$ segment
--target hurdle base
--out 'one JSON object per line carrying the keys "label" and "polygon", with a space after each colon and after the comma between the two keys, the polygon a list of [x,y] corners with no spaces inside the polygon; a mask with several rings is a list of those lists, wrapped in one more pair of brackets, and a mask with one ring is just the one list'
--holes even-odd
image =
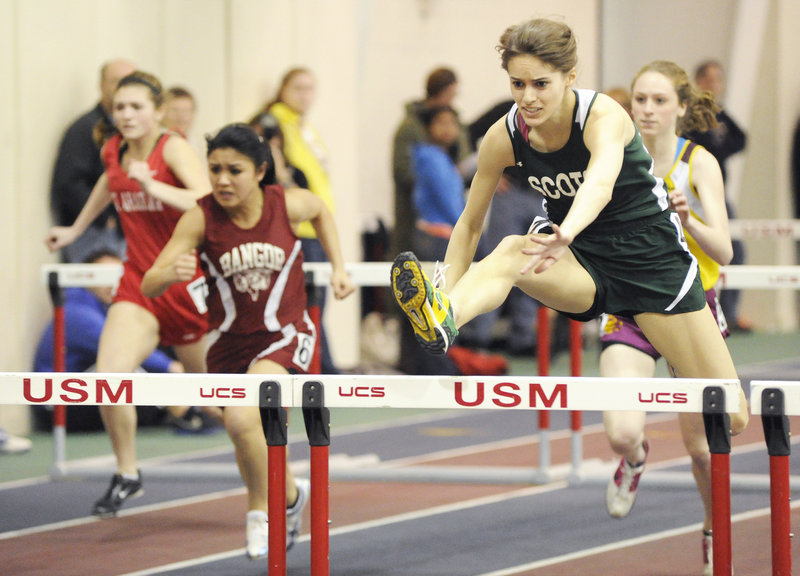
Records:
{"label": "hurdle base", "polygon": [[354,468],[340,469],[330,468],[330,480],[348,481],[430,483],[473,484],[522,485],[537,485],[566,480],[571,469],[568,465],[553,466],[545,471],[538,469],[518,467],[444,466],[416,466],[400,468],[384,467]]}
{"label": "hurdle base", "polygon": [[[418,466],[400,468],[373,466],[356,467],[331,465],[330,480],[377,482],[492,484],[507,485],[538,485],[567,480],[570,485],[606,485],[617,465],[596,459],[583,462],[577,471],[567,464],[553,466],[548,470],[518,467]],[[240,480],[238,468],[234,464],[222,463],[187,464],[175,463],[160,465],[142,465],[141,469],[144,477],[175,480],[197,477],[214,480]],[[114,465],[75,465],[61,464],[52,466],[49,473],[51,480],[73,480],[85,478],[107,478],[115,473]],[[647,471],[642,480],[644,487],[695,488],[694,476],[689,472]],[[731,490],[738,492],[768,492],[770,487],[769,475],[736,473],[731,475]],[[793,495],[800,492],[800,476],[790,476]]]}
{"label": "hurdle base", "polygon": [[[696,488],[696,483],[694,477],[690,472],[646,471],[640,484],[645,490],[652,487],[661,488]],[[737,492],[770,492],[770,479],[768,475],[762,474],[753,474],[737,473],[730,475],[731,490]],[[616,467],[615,464],[604,473],[595,470],[579,475],[570,475],[570,484],[579,485],[607,485]],[[791,486],[799,486],[791,492],[800,492],[800,476],[791,476]]]}
{"label": "hurdle base", "polygon": [[[152,465],[142,465],[140,468],[144,477],[174,480],[188,479],[193,477],[214,480],[241,480],[237,465],[224,463],[214,464],[209,463],[201,464],[176,464]],[[61,465],[50,469],[51,480],[70,480],[94,478],[107,478],[116,473],[116,468],[112,465]]]}

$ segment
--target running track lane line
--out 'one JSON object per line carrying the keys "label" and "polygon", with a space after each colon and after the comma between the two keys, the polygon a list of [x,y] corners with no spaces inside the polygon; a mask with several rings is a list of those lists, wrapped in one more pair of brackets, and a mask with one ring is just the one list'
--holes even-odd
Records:
{"label": "running track lane line", "polygon": [[[445,505],[415,512],[400,514],[377,520],[373,520],[330,530],[330,537],[338,535],[376,528],[392,524],[494,503],[519,497],[524,497],[567,488],[565,481],[550,485],[524,489],[515,492],[481,498],[454,504]],[[474,576],[513,576],[521,572],[554,565],[594,555],[648,543],[654,541],[682,535],[700,530],[703,523],[696,523],[679,528],[664,531],[583,550],[578,552],[553,557],[496,571],[480,574]],[[244,548],[165,565],[160,567],[127,573],[119,576],[150,576],[241,556]],[[771,512],[770,508],[762,508],[737,514],[732,516],[732,524],[766,516]],[[306,534],[297,539],[298,543],[309,541],[310,536]],[[792,509],[800,508],[800,501],[791,504]]]}
{"label": "running track lane line", "polygon": [[[117,517],[133,516],[145,513],[209,501],[247,493],[244,487],[237,488],[214,492],[190,497],[151,504],[119,511]],[[85,525],[96,522],[108,522],[108,519],[103,519],[93,516],[79,518],[10,531],[0,533],[0,541],[50,531]]]}
{"label": "running track lane line", "polygon": [[[513,576],[522,572],[554,565],[594,555],[647,543],[658,540],[682,535],[702,529],[702,523],[697,523],[685,527],[668,530],[644,536],[621,541],[612,544],[608,544],[542,560],[487,573],[479,574],[474,576]],[[732,515],[732,523],[768,516],[771,512],[771,508],[763,508]],[[800,508],[800,502],[796,502],[790,505],[792,509]]]}
{"label": "running track lane line", "polygon": [[[429,508],[413,512],[398,514],[382,518],[331,529],[329,533],[331,537],[408,521],[488,505],[507,500],[535,495],[568,488],[567,482],[561,481],[546,485],[526,488],[501,494],[483,497]],[[243,554],[244,548],[175,563],[155,568],[123,574],[119,576],[150,576],[178,569],[188,568],[206,563],[238,557]],[[297,543],[310,540],[310,535],[306,534],[297,539]]]}

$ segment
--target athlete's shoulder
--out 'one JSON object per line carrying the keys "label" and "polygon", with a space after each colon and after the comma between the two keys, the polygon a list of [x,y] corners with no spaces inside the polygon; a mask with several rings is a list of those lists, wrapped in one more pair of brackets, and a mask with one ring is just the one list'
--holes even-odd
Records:
{"label": "athlete's shoulder", "polygon": [[[495,158],[499,159],[507,165],[513,165],[514,150],[513,141],[516,138],[523,138],[519,130],[519,127],[516,121],[512,122],[515,130],[509,129],[509,122],[507,116],[497,120],[487,131],[480,144],[478,152],[479,156],[479,160],[485,161],[490,158]],[[516,104],[512,109],[512,113],[516,114]],[[511,160],[509,164],[508,160],[509,156]]]}

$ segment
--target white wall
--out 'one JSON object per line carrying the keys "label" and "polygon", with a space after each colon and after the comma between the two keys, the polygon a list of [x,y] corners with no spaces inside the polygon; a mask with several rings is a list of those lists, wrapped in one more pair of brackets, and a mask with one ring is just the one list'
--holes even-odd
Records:
{"label": "white wall", "polygon": [[601,82],[603,88],[620,85],[629,88],[635,73],[644,65],[654,60],[672,60],[686,69],[690,75],[697,64],[708,57],[727,63],[731,47],[729,42],[738,2],[729,0],[615,0],[604,0],[602,4],[602,27]]}
{"label": "white wall", "polygon": [[[51,314],[49,299],[40,279],[40,265],[55,260],[44,248],[43,238],[50,225],[48,202],[50,176],[56,150],[65,126],[97,100],[98,68],[107,58],[126,57],[159,76],[165,85],[184,84],[197,95],[199,108],[192,141],[200,149],[203,135],[228,122],[245,119],[273,94],[282,72],[294,65],[307,65],[318,76],[319,96],[310,116],[330,148],[333,186],[338,205],[337,217],[347,261],[360,260],[360,224],[372,214],[388,219],[393,210],[389,159],[392,134],[407,100],[422,97],[424,78],[431,69],[442,64],[452,66],[459,74],[462,89],[458,104],[467,121],[505,95],[508,88],[493,46],[506,26],[533,16],[564,16],[580,38],[581,84],[590,87],[598,82],[598,2],[594,0],[541,0],[534,5],[524,0],[491,3],[480,0],[69,0],[0,0],[0,180],[5,208],[0,217],[0,268],[5,272],[0,294],[0,371],[28,370],[37,337]],[[337,361],[345,367],[357,363],[358,301],[329,305],[328,324]]]}

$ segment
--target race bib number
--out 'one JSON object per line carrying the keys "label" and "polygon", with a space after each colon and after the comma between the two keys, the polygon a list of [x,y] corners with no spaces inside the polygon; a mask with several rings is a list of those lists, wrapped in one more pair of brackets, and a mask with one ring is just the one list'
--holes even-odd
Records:
{"label": "race bib number", "polygon": [[293,362],[307,372],[309,369],[314,353],[316,339],[312,336],[304,333],[298,333],[297,336],[298,344],[293,356]]}
{"label": "race bib number", "polygon": [[197,310],[200,314],[204,314],[208,311],[206,299],[208,292],[208,288],[205,277],[202,276],[187,284],[187,290]]}

